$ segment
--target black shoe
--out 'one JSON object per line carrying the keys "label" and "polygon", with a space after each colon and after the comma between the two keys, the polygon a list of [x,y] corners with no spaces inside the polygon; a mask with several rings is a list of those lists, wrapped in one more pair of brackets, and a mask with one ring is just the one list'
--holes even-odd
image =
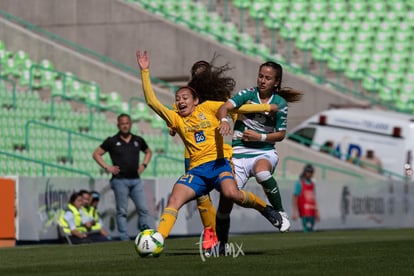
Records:
{"label": "black shoe", "polygon": [[272,225],[280,229],[280,228],[282,224],[282,218],[280,214],[270,206],[268,204],[261,213]]}
{"label": "black shoe", "polygon": [[226,256],[230,255],[229,246],[229,244],[227,243],[223,243],[219,242],[218,246],[219,246],[218,250],[219,256]]}

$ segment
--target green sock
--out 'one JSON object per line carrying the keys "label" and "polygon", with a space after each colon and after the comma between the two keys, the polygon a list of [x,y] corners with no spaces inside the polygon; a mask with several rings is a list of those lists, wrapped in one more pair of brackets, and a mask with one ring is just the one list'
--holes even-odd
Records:
{"label": "green sock", "polygon": [[259,183],[261,184],[268,199],[271,204],[276,211],[284,211],[282,204],[282,202],[279,190],[278,185],[274,177],[272,177],[267,180],[263,182]]}

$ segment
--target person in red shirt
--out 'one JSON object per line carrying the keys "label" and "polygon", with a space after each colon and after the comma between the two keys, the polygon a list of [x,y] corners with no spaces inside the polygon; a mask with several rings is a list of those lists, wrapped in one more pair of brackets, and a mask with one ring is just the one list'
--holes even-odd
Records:
{"label": "person in red shirt", "polygon": [[296,183],[293,198],[293,210],[292,219],[295,220],[299,217],[302,219],[303,229],[304,232],[310,232],[314,231],[315,222],[319,222],[320,219],[317,204],[315,192],[315,185],[312,178],[314,172],[314,168],[311,164],[307,164],[304,168],[302,173],[299,179]]}

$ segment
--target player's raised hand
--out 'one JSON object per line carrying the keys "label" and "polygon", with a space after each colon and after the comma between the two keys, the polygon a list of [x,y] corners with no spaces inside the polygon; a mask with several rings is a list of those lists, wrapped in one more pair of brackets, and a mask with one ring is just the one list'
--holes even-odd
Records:
{"label": "player's raised hand", "polygon": [[136,54],[137,62],[141,70],[148,69],[150,64],[149,57],[146,50],[142,52],[139,48],[136,52]]}

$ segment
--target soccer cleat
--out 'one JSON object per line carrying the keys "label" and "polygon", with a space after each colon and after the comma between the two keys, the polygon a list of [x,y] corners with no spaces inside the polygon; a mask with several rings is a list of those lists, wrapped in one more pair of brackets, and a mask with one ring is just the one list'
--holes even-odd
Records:
{"label": "soccer cleat", "polygon": [[202,249],[206,251],[212,249],[217,243],[218,245],[218,240],[216,235],[211,227],[207,227],[204,229],[202,245]]}
{"label": "soccer cleat", "polygon": [[280,228],[282,222],[282,218],[280,214],[280,213],[275,210],[271,206],[267,205],[261,213],[272,225],[278,228]]}
{"label": "soccer cleat", "polygon": [[261,213],[267,220],[271,222],[272,225],[278,228],[280,232],[287,232],[290,228],[290,222],[289,222],[287,214],[284,212],[278,212],[268,205],[265,208]]}
{"label": "soccer cleat", "polygon": [[228,243],[221,243],[220,241],[219,246],[219,256],[225,256],[230,255],[230,247]]}
{"label": "soccer cleat", "polygon": [[279,212],[280,216],[281,216],[282,222],[280,227],[278,227],[280,232],[288,232],[290,228],[290,222],[288,218],[288,216],[286,212]]}

